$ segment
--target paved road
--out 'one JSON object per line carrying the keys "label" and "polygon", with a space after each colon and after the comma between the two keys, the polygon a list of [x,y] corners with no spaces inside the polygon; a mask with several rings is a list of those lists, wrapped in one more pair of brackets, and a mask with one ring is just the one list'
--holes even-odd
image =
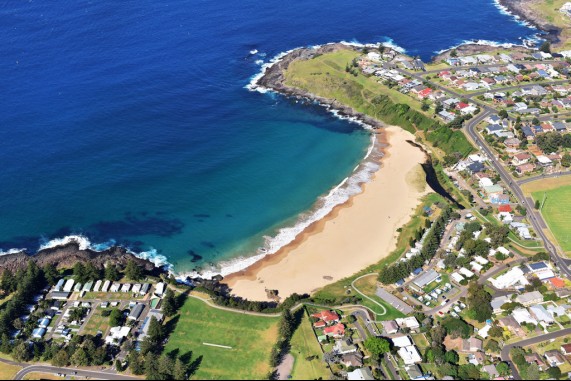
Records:
{"label": "paved road", "polygon": [[[371,335],[375,337],[380,336],[381,334],[375,325],[369,318],[368,314],[363,310],[357,310],[352,313],[353,315],[361,317],[365,323],[365,325],[370,334]],[[358,325],[358,328],[363,338],[366,339],[366,337],[365,333],[360,325]]]}
{"label": "paved road", "polygon": [[113,374],[103,372],[95,371],[90,371],[78,369],[70,368],[60,368],[49,366],[33,366],[28,366],[17,373],[14,379],[17,380],[22,380],[27,374],[35,372],[48,373],[54,374],[59,373],[68,375],[72,375],[73,372],[77,372],[75,376],[94,378],[92,379],[115,380],[135,380],[139,381],[142,379],[135,377],[129,376],[125,376],[113,373]]}
{"label": "paved road", "polygon": [[[509,63],[496,63],[494,64],[483,64],[463,66],[452,66],[445,68],[434,70],[424,71],[423,74],[434,74],[439,73],[443,71],[448,71],[467,70],[473,68],[478,68],[478,69],[502,66],[509,65]],[[535,64],[533,63],[550,64],[561,63],[561,60],[547,60],[543,61],[515,61],[511,64]]]}
{"label": "paved road", "polygon": [[522,347],[553,339],[557,338],[562,336],[571,335],[571,328],[567,328],[562,330],[542,335],[532,338],[524,340],[514,343],[505,345],[501,352],[501,360],[509,363],[511,368],[514,379],[521,379],[519,373],[514,365],[510,359],[509,353],[512,348],[517,347]]}
{"label": "paved road", "polygon": [[539,212],[534,209],[533,203],[526,199],[521,189],[508,172],[501,164],[494,153],[489,147],[484,140],[476,130],[476,126],[490,115],[491,111],[485,111],[466,123],[465,128],[466,133],[480,148],[488,157],[492,165],[499,174],[504,183],[510,188],[513,194],[517,197],[520,204],[527,209],[527,215],[535,231],[543,241],[546,248],[550,254],[553,260],[559,267],[565,276],[571,277],[571,272],[568,267],[569,260],[561,258],[557,252],[556,246],[550,241],[541,227],[544,224],[543,219]]}
{"label": "paved road", "polygon": [[386,363],[389,370],[392,374],[386,376],[392,377],[396,377],[394,379],[398,380],[402,380],[401,376],[400,375],[395,368],[387,353],[385,353],[384,356],[385,363]]}
{"label": "paved road", "polygon": [[550,178],[556,178],[571,175],[571,171],[567,171],[565,172],[557,172],[547,175],[539,175],[520,180],[516,181],[518,185],[521,185],[535,181]]}

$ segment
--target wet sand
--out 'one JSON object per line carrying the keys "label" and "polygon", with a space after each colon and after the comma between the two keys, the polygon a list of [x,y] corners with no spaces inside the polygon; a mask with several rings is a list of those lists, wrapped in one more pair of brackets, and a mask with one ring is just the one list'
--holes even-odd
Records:
{"label": "wet sand", "polygon": [[384,150],[385,156],[381,159],[381,168],[375,174],[371,181],[363,185],[363,192],[354,196],[346,203],[335,208],[329,215],[313,224],[288,245],[275,254],[270,255],[243,271],[230,275],[224,280],[232,289],[233,294],[252,300],[268,300],[266,289],[279,290],[279,296],[283,298],[293,293],[310,293],[326,285],[353,274],[389,255],[395,247],[398,234],[396,230],[408,222],[412,214],[429,188],[424,181],[424,174],[420,165],[426,160],[425,154],[418,148],[409,144],[407,140],[414,140],[414,135],[398,127],[387,127],[383,133],[389,145]]}

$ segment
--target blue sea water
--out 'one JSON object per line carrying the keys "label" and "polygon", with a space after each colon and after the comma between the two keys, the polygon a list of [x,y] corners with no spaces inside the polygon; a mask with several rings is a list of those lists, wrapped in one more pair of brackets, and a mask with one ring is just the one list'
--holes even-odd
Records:
{"label": "blue sea water", "polygon": [[360,0],[356,1],[318,0],[289,2],[244,0],[123,1],[119,2],[60,0],[52,1],[5,1],[0,8],[0,249],[26,248],[32,253],[45,241],[80,233],[95,243],[118,243],[139,251],[163,254],[179,271],[252,253],[265,242],[263,236],[274,236],[280,227],[295,223],[297,216],[349,175],[368,149],[370,137],[360,126],[338,119],[318,106],[297,103],[274,94],[261,94],[244,89],[251,77],[260,71],[258,60],[267,60],[279,53],[296,47],[343,40],[367,43],[393,41],[411,54],[427,59],[435,52],[471,39],[518,43],[538,32],[501,13],[491,0]]}

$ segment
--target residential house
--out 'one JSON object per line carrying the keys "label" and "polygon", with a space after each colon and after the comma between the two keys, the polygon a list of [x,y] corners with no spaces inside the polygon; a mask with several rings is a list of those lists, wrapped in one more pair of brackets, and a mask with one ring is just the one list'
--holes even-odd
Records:
{"label": "residential house", "polygon": [[375,379],[372,374],[371,370],[368,368],[359,368],[347,373],[347,379],[350,380],[373,380]]}
{"label": "residential house", "polygon": [[398,324],[401,329],[406,328],[414,331],[419,329],[420,325],[418,321],[415,317],[411,316],[409,317],[403,318],[399,318],[395,319],[396,323]]}
{"label": "residential house", "polygon": [[486,365],[482,367],[482,371],[486,373],[490,376],[490,379],[494,379],[499,376],[499,372],[497,370],[495,365],[493,364],[489,365]]}
{"label": "residential house", "polygon": [[535,169],[535,165],[531,163],[527,163],[525,164],[519,165],[515,168],[516,172],[520,175],[523,175],[534,171]]}
{"label": "residential house", "polygon": [[397,337],[392,337],[391,339],[395,347],[406,347],[412,345],[413,345],[413,343],[411,339],[407,336],[401,336]]}
{"label": "residential house", "polygon": [[531,306],[531,305],[543,302],[544,299],[542,294],[538,291],[534,291],[532,292],[527,292],[523,294],[519,295],[515,298],[515,301],[527,307]]}
{"label": "residential house", "polygon": [[503,318],[500,318],[498,321],[499,326],[502,327],[506,328],[511,332],[516,335],[520,337],[525,337],[526,335],[525,331],[522,329],[521,325],[517,322],[513,316],[510,315]]}
{"label": "residential house", "polygon": [[561,352],[566,356],[571,355],[571,344],[564,344],[561,348]]}
{"label": "residential house", "polygon": [[414,346],[409,346],[405,347],[401,347],[397,352],[402,359],[405,364],[406,365],[410,365],[422,362],[422,358],[419,353],[417,348]]}
{"label": "residential house", "polygon": [[138,320],[144,310],[145,306],[145,304],[136,304],[131,311],[128,316],[128,319],[131,320]]}
{"label": "residential house", "polygon": [[521,141],[517,138],[512,138],[504,140],[504,144],[505,146],[510,149],[516,149],[520,147]]}
{"label": "residential house", "polygon": [[517,322],[521,325],[527,323],[534,324],[532,325],[537,325],[538,321],[534,318],[531,315],[527,309],[523,308],[515,308],[511,314]]}
{"label": "residential house", "polygon": [[474,337],[472,337],[468,339],[464,339],[462,342],[462,349],[460,349],[464,352],[475,352],[482,351],[482,340],[478,339]]}
{"label": "residential house", "polygon": [[485,353],[477,351],[479,352],[471,353],[469,354],[468,358],[468,362],[476,366],[483,365],[485,362],[486,358]]}
{"label": "residential house", "polygon": [[552,367],[563,365],[566,361],[564,356],[559,351],[555,350],[552,350],[545,352],[544,356],[548,364]]}
{"label": "residential house", "polygon": [[344,337],[345,333],[345,327],[342,323],[338,323],[336,324],[331,326],[325,327],[323,333],[328,336],[330,336],[336,338],[340,338]]}
{"label": "residential house", "polygon": [[355,352],[342,355],[341,360],[340,362],[347,367],[362,367],[363,365],[363,356],[360,352],[356,351]]}
{"label": "residential house", "polygon": [[310,315],[314,318],[319,319],[314,325],[316,327],[322,327],[336,323],[340,322],[340,317],[336,312],[328,310],[324,310],[317,313]]}
{"label": "residential house", "polygon": [[548,312],[543,305],[538,304],[538,305],[531,306],[529,309],[530,313],[537,321],[542,322],[549,325],[554,323],[555,319]]}
{"label": "residential house", "polygon": [[512,164],[516,166],[522,165],[528,163],[531,158],[531,155],[527,153],[521,153],[514,155],[514,157],[512,159]]}
{"label": "residential house", "polygon": [[357,346],[349,342],[349,340],[343,339],[344,340],[340,340],[336,341],[333,350],[337,353],[343,355],[357,352],[358,350]]}
{"label": "residential house", "polygon": [[530,353],[532,354],[528,354],[524,355],[525,359],[526,362],[531,364],[534,363],[538,366],[539,370],[541,371],[544,369],[546,365],[542,358],[536,353]]}
{"label": "residential house", "polygon": [[398,324],[393,320],[389,320],[391,321],[382,321],[381,323],[385,334],[389,334],[389,335],[397,333],[399,328]]}

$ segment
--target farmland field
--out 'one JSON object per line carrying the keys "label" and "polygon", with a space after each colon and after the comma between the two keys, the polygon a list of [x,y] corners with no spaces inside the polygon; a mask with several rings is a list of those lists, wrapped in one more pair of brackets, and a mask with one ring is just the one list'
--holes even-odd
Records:
{"label": "farmland field", "polygon": [[[192,376],[196,379],[265,379],[270,371],[269,361],[271,348],[277,341],[278,330],[277,325],[279,318],[252,316],[241,313],[220,310],[209,306],[200,300],[188,298],[181,309],[180,317],[166,347],[166,353],[175,353],[180,356],[192,354],[191,362],[200,361],[197,372]],[[213,344],[225,347],[211,346]]]}

